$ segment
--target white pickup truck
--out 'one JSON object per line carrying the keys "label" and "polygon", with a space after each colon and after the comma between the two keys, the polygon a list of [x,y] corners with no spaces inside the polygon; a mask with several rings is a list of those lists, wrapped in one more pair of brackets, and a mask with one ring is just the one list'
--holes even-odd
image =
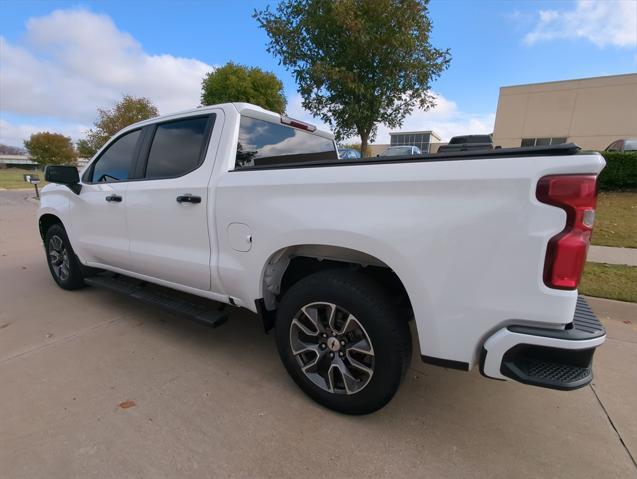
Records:
{"label": "white pickup truck", "polygon": [[215,326],[227,318],[221,302],[258,313],[267,331],[274,328],[280,358],[291,376],[303,391],[324,406],[349,414],[367,414],[385,405],[394,396],[411,362],[413,341],[424,362],[467,371],[478,365],[484,376],[568,391],[590,383],[593,352],[605,339],[605,330],[576,292],[591,235],[596,199],[596,178],[604,166],[602,157],[569,144],[543,148],[517,148],[389,158],[339,159],[332,136],[307,124],[248,104],[238,103],[206,107],[133,124],[113,137],[79,174],[74,167],[49,167],[37,217],[52,277],[63,289],[78,289],[87,284],[111,288]]}

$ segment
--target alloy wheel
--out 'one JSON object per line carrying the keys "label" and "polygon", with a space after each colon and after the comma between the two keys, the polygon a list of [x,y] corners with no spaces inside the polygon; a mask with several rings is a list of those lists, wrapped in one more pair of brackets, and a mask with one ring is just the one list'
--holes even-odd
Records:
{"label": "alloy wheel", "polygon": [[64,282],[70,277],[70,264],[68,251],[62,239],[58,235],[53,235],[50,240],[48,246],[48,252],[51,265],[54,273],[59,280]]}
{"label": "alloy wheel", "polygon": [[294,317],[290,326],[290,344],[291,350],[305,376],[317,386],[330,393],[351,395],[360,392],[369,382],[373,376],[375,360],[374,351],[370,338],[365,329],[355,316],[336,304],[324,302],[315,302],[303,306]]}

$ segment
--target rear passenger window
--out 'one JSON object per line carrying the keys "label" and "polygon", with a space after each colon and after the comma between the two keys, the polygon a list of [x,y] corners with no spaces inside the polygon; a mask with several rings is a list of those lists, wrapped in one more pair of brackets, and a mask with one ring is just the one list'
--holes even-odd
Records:
{"label": "rear passenger window", "polygon": [[150,150],[146,170],[145,178],[167,178],[181,176],[195,169],[201,164],[205,151],[206,134],[209,117],[188,118],[159,124],[156,129]]}
{"label": "rear passenger window", "polygon": [[290,127],[262,120],[241,116],[235,168],[239,169],[252,166],[263,166],[322,160],[334,160],[339,159],[332,139],[326,138]]}
{"label": "rear passenger window", "polygon": [[129,172],[133,161],[138,141],[142,130],[137,130],[126,134],[119,138],[106,149],[96,161],[92,169],[91,182],[111,182],[127,180],[129,176]]}

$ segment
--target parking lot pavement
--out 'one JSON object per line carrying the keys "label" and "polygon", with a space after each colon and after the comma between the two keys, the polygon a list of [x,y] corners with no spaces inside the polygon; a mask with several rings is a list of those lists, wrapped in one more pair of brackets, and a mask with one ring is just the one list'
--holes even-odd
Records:
{"label": "parking lot pavement", "polygon": [[424,365],[415,355],[404,386],[388,406],[372,416],[352,417],[336,414],[311,402],[295,386],[279,362],[272,336],[263,335],[258,319],[248,312],[235,311],[226,325],[213,330],[107,291],[90,288],[73,292],[61,291],[49,276],[33,216],[37,204],[24,192],[0,192],[0,478],[69,478],[302,477],[501,477],[620,478],[637,477],[637,468],[632,458],[637,454],[637,316],[635,306],[609,301],[590,301],[608,328],[609,339],[596,355],[594,386],[566,393],[483,379],[476,371],[466,373]]}

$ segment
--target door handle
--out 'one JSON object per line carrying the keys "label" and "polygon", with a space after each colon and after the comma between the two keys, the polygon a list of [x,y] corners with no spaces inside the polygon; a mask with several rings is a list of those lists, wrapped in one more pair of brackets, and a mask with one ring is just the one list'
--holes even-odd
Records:
{"label": "door handle", "polygon": [[177,196],[176,201],[179,203],[191,203],[196,204],[201,203],[201,198],[200,196],[196,196],[188,193],[183,195]]}
{"label": "door handle", "polygon": [[121,196],[116,194],[111,194],[113,195],[106,196],[105,199],[108,202],[120,202],[122,201],[122,197]]}

